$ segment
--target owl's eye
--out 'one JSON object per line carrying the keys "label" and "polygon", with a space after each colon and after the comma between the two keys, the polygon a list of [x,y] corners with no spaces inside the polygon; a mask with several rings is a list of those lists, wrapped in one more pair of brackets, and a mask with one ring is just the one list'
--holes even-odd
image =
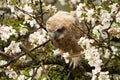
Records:
{"label": "owl's eye", "polygon": [[64,32],[65,28],[63,27],[59,29],[56,31],[60,33]]}

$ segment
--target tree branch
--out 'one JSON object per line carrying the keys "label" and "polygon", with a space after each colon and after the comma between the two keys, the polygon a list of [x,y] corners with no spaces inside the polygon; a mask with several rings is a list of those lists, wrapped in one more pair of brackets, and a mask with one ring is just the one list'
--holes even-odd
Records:
{"label": "tree branch", "polygon": [[49,76],[48,77],[48,73],[45,68],[43,64],[41,64],[41,66],[43,70],[44,74],[45,73],[47,80],[51,80]]}
{"label": "tree branch", "polygon": [[36,63],[40,60],[33,54],[23,45],[21,45],[21,47],[25,53],[35,61],[36,61]]}
{"label": "tree branch", "polygon": [[[29,15],[31,17],[36,20],[36,21],[40,26],[42,28],[46,31],[47,31],[45,27],[44,28],[42,24],[43,22],[43,11],[42,14],[40,12],[41,15],[41,19],[42,19],[40,23],[39,20],[37,17],[38,16],[33,16],[33,15],[29,13],[24,10],[21,9],[17,6],[15,6],[16,8],[25,14]],[[38,29],[37,28],[37,30],[38,30]]]}
{"label": "tree branch", "polygon": [[0,56],[3,57],[8,60],[8,59],[12,59],[13,58],[9,55],[0,50]]}
{"label": "tree branch", "polygon": [[20,57],[24,55],[25,54],[21,54],[15,57],[11,57],[9,61],[5,64],[0,66],[0,68],[2,68],[6,67],[15,62],[16,62],[16,60],[20,58]]}
{"label": "tree branch", "polygon": [[30,50],[30,52],[32,52],[38,48],[45,45],[46,44],[51,40],[49,40],[44,43]]}

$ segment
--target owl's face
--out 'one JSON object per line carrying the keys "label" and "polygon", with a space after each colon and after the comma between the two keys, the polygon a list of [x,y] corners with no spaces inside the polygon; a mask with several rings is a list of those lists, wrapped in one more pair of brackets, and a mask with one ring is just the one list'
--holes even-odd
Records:
{"label": "owl's face", "polygon": [[56,26],[51,25],[47,24],[46,27],[46,28],[48,32],[49,36],[55,40],[63,39],[67,34],[67,31],[65,27],[63,26],[56,27]]}
{"label": "owl's face", "polygon": [[70,35],[69,34],[69,33],[73,23],[75,23],[76,20],[70,13],[62,11],[60,11],[54,15],[47,20],[46,24],[46,28],[50,37],[55,40],[59,40],[64,38]]}

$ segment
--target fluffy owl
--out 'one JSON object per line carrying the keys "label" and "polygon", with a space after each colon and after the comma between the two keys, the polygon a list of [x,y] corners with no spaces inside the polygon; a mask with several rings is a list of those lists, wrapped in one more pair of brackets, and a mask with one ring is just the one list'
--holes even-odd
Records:
{"label": "fluffy owl", "polygon": [[83,31],[85,30],[84,27],[84,26],[81,22],[80,24],[74,13],[73,12],[71,13],[63,11],[58,11],[58,12],[47,20],[46,24],[46,28],[50,37],[51,41],[52,39],[53,45],[56,47],[54,48],[58,48],[63,51],[60,53],[62,54],[62,52],[69,52],[72,51],[72,60],[75,65],[76,65],[77,62],[79,58],[80,52],[82,50],[80,46],[77,44],[79,43],[77,43],[80,38],[80,37],[84,35]]}

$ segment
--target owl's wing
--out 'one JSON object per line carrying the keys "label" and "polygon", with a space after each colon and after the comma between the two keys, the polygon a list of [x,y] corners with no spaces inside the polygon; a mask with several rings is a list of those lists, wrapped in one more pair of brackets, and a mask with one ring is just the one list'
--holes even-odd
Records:
{"label": "owl's wing", "polygon": [[72,32],[76,39],[78,39],[83,36],[84,36],[85,32],[87,29],[84,24],[85,23],[79,23],[78,21],[75,23],[73,23],[71,28]]}
{"label": "owl's wing", "polygon": [[79,22],[78,17],[77,19],[76,13],[77,12],[73,11],[70,13],[74,18],[75,20],[72,24],[71,31],[73,35],[74,35],[76,39],[78,39],[85,34],[85,32],[87,29],[84,23],[83,22]]}

